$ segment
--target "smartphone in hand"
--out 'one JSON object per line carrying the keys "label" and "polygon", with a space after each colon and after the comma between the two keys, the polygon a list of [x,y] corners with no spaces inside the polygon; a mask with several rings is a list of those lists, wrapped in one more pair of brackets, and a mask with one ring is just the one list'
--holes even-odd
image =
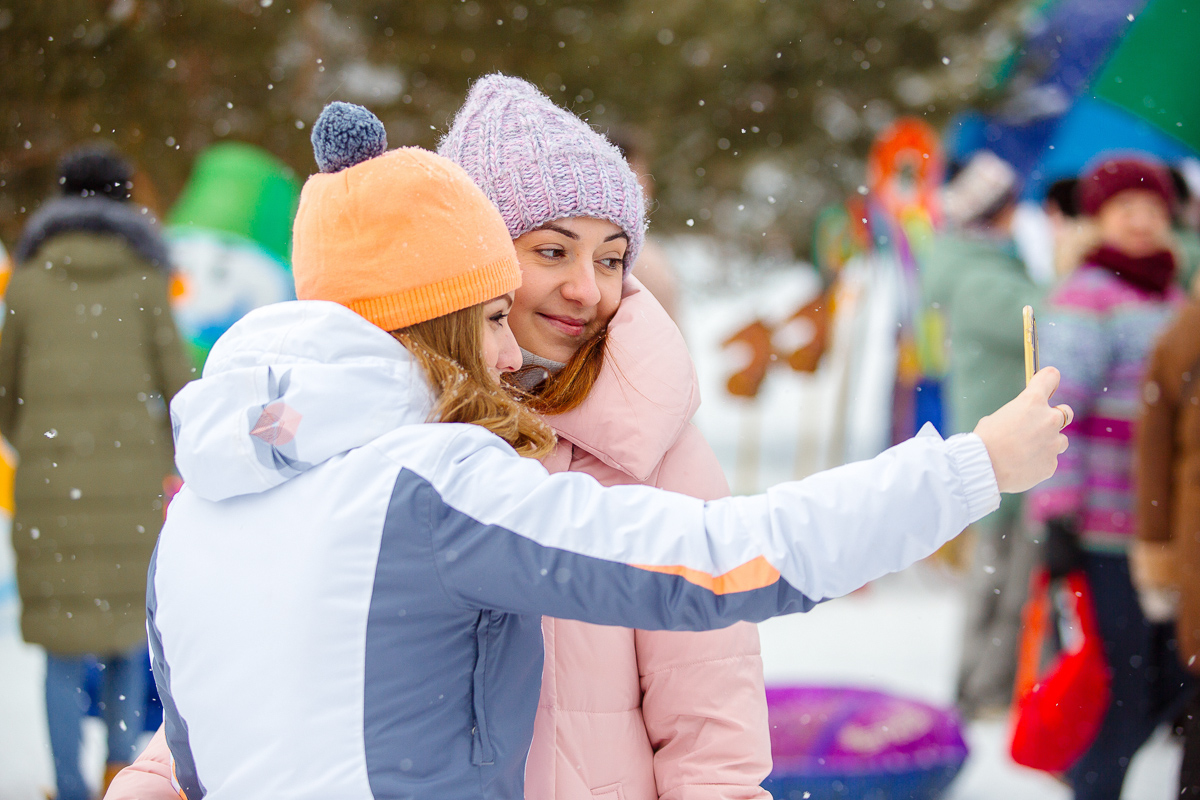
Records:
{"label": "smartphone in hand", "polygon": [[1040,358],[1035,316],[1032,306],[1026,305],[1023,309],[1024,351],[1026,382],[1027,386],[1034,374],[1040,369]]}

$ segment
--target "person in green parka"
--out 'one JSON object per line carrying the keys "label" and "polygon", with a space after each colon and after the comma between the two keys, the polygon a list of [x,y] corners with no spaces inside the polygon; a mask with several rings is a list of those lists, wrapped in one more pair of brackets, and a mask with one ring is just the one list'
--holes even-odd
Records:
{"label": "person in green parka", "polygon": [[60,197],[48,201],[29,221],[14,254],[15,267],[7,293],[7,312],[0,335],[0,430],[18,452],[12,532],[22,610],[23,638],[47,651],[46,704],[59,800],[90,797],[78,765],[82,715],[86,709],[81,690],[88,655],[100,661],[111,774],[133,759],[136,738],[142,729],[146,692],[144,608],[147,568],[163,519],[164,480],[174,473],[172,433],[166,403],[194,376],[168,307],[168,252],[149,213],[128,203],[132,169],[118,154],[104,147],[86,147],[70,152],[60,164]]}
{"label": "person in green parka", "polygon": [[[1026,304],[1037,308],[1046,291],[1034,283],[1018,253],[1011,231],[1019,183],[1012,167],[988,151],[980,151],[947,185],[943,200],[944,212],[953,227],[935,239],[921,263],[924,298],[944,315],[950,340],[950,367],[947,392],[950,433],[967,431],[1025,387],[1021,311]],[[967,718],[991,715],[1010,705],[1015,674],[1016,649],[1030,573],[1037,557],[1036,548],[1020,528],[1021,496],[1006,495],[999,509],[975,524],[976,542],[970,565],[963,649],[957,684],[957,704]]]}

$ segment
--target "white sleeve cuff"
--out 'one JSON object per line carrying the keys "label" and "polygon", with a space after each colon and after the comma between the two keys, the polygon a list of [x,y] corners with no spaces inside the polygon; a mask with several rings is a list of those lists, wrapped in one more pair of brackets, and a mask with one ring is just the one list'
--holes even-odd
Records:
{"label": "white sleeve cuff", "polygon": [[985,445],[979,437],[972,433],[954,435],[945,441],[949,456],[961,483],[961,489],[967,504],[969,519],[968,524],[976,521],[997,509],[1000,503],[1000,495],[991,460]]}

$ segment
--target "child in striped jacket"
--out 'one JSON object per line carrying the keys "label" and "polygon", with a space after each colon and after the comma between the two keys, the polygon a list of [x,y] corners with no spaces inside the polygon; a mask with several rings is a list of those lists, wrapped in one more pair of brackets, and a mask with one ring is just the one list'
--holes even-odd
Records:
{"label": "child in striped jacket", "polygon": [[1131,583],[1126,552],[1134,532],[1133,449],[1134,425],[1139,413],[1143,372],[1156,339],[1184,297],[1174,283],[1175,261],[1168,239],[1175,192],[1164,166],[1135,158],[1104,160],[1079,182],[1080,209],[1095,219],[1102,243],[1087,256],[1082,266],[1051,295],[1040,333],[1042,362],[1059,368],[1063,377],[1055,398],[1077,410],[1069,431],[1073,447],[1062,456],[1056,476],[1031,491],[1028,506],[1033,519],[1046,527],[1046,560],[1053,578],[1079,567],[1085,570],[1092,588],[1100,627],[1112,674],[1112,702],[1097,740],[1067,776],[1079,800],[1117,800],[1129,761],[1158,724],[1178,710],[1186,677],[1176,660],[1169,630],[1145,621]]}

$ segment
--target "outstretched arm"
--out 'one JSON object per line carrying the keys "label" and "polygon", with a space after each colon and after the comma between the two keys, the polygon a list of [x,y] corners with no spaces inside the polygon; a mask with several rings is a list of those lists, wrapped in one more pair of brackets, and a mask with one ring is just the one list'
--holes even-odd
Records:
{"label": "outstretched arm", "polygon": [[943,440],[931,430],[874,458],[777,486],[762,495],[704,501],[642,486],[602,487],[588,476],[574,473],[549,474],[536,462],[515,459],[510,449],[482,430],[464,428],[427,476],[404,471],[396,496],[428,509],[431,554],[448,596],[465,607],[543,615],[642,629],[705,630],[805,610],[820,600],[845,595],[867,582],[926,557],[968,525],[998,507],[1000,491],[1023,491],[1049,476],[1067,441],[1059,430],[1068,411],[1051,408],[1046,401],[1057,384],[1058,372],[1047,368],[1019,397],[980,423],[978,432]]}
{"label": "outstretched arm", "polygon": [[536,462],[516,460],[499,442],[479,446],[482,433],[466,430],[435,476],[401,475],[428,502],[433,556],[447,593],[464,606],[647,629],[705,630],[807,609],[820,600],[845,594],[873,579],[923,558],[999,503],[986,448],[976,435],[963,435],[944,442],[935,434],[917,437],[867,462],[849,465],[773,489],[763,495],[707,502],[642,486],[602,487],[586,474],[564,473],[550,476]]}

